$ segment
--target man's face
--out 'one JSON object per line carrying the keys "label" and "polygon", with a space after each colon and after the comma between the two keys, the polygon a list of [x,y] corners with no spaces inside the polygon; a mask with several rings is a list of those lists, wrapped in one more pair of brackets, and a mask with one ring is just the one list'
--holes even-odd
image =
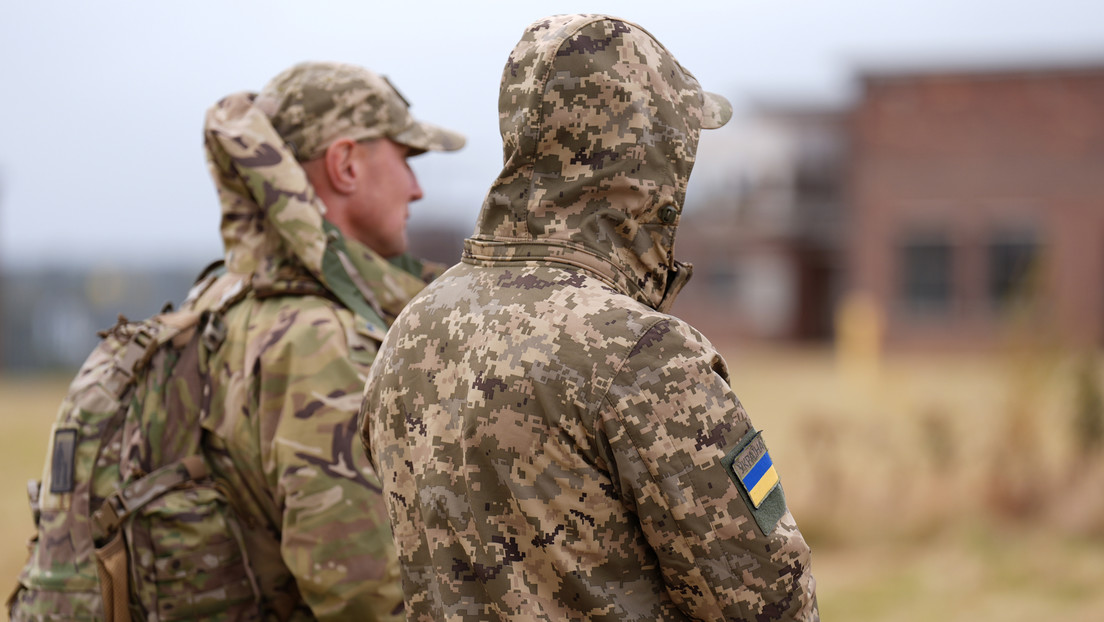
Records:
{"label": "man's face", "polygon": [[406,159],[410,148],[384,138],[356,144],[355,157],[360,168],[365,174],[363,183],[359,184],[354,196],[342,230],[345,235],[353,238],[366,245],[384,257],[392,257],[406,252],[407,244],[406,223],[409,213],[409,203],[421,199],[423,194],[415,176]]}

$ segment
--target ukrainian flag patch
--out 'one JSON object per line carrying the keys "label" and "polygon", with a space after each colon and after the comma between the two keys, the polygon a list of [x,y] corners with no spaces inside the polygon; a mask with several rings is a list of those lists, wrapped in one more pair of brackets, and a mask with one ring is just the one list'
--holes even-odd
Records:
{"label": "ukrainian flag patch", "polygon": [[738,485],[741,495],[749,506],[756,521],[765,534],[771,532],[786,510],[784,496],[781,488],[779,476],[760,432],[751,429],[722,460],[722,464],[730,478]]}

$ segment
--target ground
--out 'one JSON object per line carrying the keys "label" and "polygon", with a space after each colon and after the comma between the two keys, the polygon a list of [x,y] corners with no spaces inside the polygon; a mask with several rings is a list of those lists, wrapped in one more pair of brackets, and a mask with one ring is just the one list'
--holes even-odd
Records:
{"label": "ground", "polygon": [[[813,547],[813,566],[824,620],[907,622],[916,621],[1033,620],[1097,621],[1104,613],[1104,461],[1102,447],[1101,375],[1093,355],[1021,345],[982,355],[940,354],[849,357],[830,351],[723,347],[735,389],[772,450],[793,514]],[[33,532],[25,492],[26,479],[40,478],[50,425],[69,378],[0,376],[0,493],[1,579],[13,585],[25,558],[25,540]]]}

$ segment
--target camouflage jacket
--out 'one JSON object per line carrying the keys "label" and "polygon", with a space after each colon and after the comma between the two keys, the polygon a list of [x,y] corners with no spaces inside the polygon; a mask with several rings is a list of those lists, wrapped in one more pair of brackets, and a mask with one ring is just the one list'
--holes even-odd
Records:
{"label": "camouflage jacket", "polygon": [[672,258],[673,242],[700,131],[710,112],[697,83],[647,32],[632,23],[595,16],[559,16],[532,24],[509,58],[501,85],[500,110],[505,166],[485,201],[475,236],[466,241],[464,259],[414,298],[388,333],[368,379],[361,417],[362,438],[380,474],[400,556],[408,617],[418,620],[561,619],[656,620],[818,620],[809,549],[788,509],[765,445],[731,387],[725,362],[708,340],[688,324],[664,312],[691,270]]}
{"label": "camouflage jacket", "polygon": [[228,484],[246,524],[247,552],[265,597],[275,602],[282,598],[295,600],[292,620],[402,619],[402,597],[394,548],[376,477],[356,442],[355,419],[365,376],[384,331],[408,299],[435,273],[410,260],[401,268],[339,233],[321,217],[322,207],[301,168],[246,93],[224,99],[208,113],[206,135],[208,157],[222,204],[222,233],[226,249],[227,277],[248,280],[253,293],[225,313],[226,339],[211,360],[211,410],[203,426],[210,431],[206,447],[214,472]]}

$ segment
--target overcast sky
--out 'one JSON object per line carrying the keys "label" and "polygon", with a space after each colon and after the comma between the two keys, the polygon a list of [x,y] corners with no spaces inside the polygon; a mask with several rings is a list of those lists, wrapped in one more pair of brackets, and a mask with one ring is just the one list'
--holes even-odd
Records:
{"label": "overcast sky", "polygon": [[[705,86],[741,104],[753,99],[843,104],[854,96],[856,70],[865,67],[979,65],[1034,63],[1104,62],[1104,2],[1097,0],[766,0],[582,2],[301,0],[193,0],[186,2],[3,0],[0,12],[0,264],[7,267],[70,264],[123,267],[133,264],[197,264],[221,255],[217,200],[206,169],[200,138],[205,109],[227,93],[259,89],[272,75],[301,60],[338,60],[362,65],[389,76],[413,105],[414,116],[466,133],[469,146],[455,154],[428,154],[412,160],[427,198],[413,206],[413,220],[449,219],[470,228],[501,162],[496,109],[498,81],[507,55],[529,22],[553,13],[602,12],[633,20],[651,31]],[[703,143],[723,139],[722,130],[705,135]]]}

